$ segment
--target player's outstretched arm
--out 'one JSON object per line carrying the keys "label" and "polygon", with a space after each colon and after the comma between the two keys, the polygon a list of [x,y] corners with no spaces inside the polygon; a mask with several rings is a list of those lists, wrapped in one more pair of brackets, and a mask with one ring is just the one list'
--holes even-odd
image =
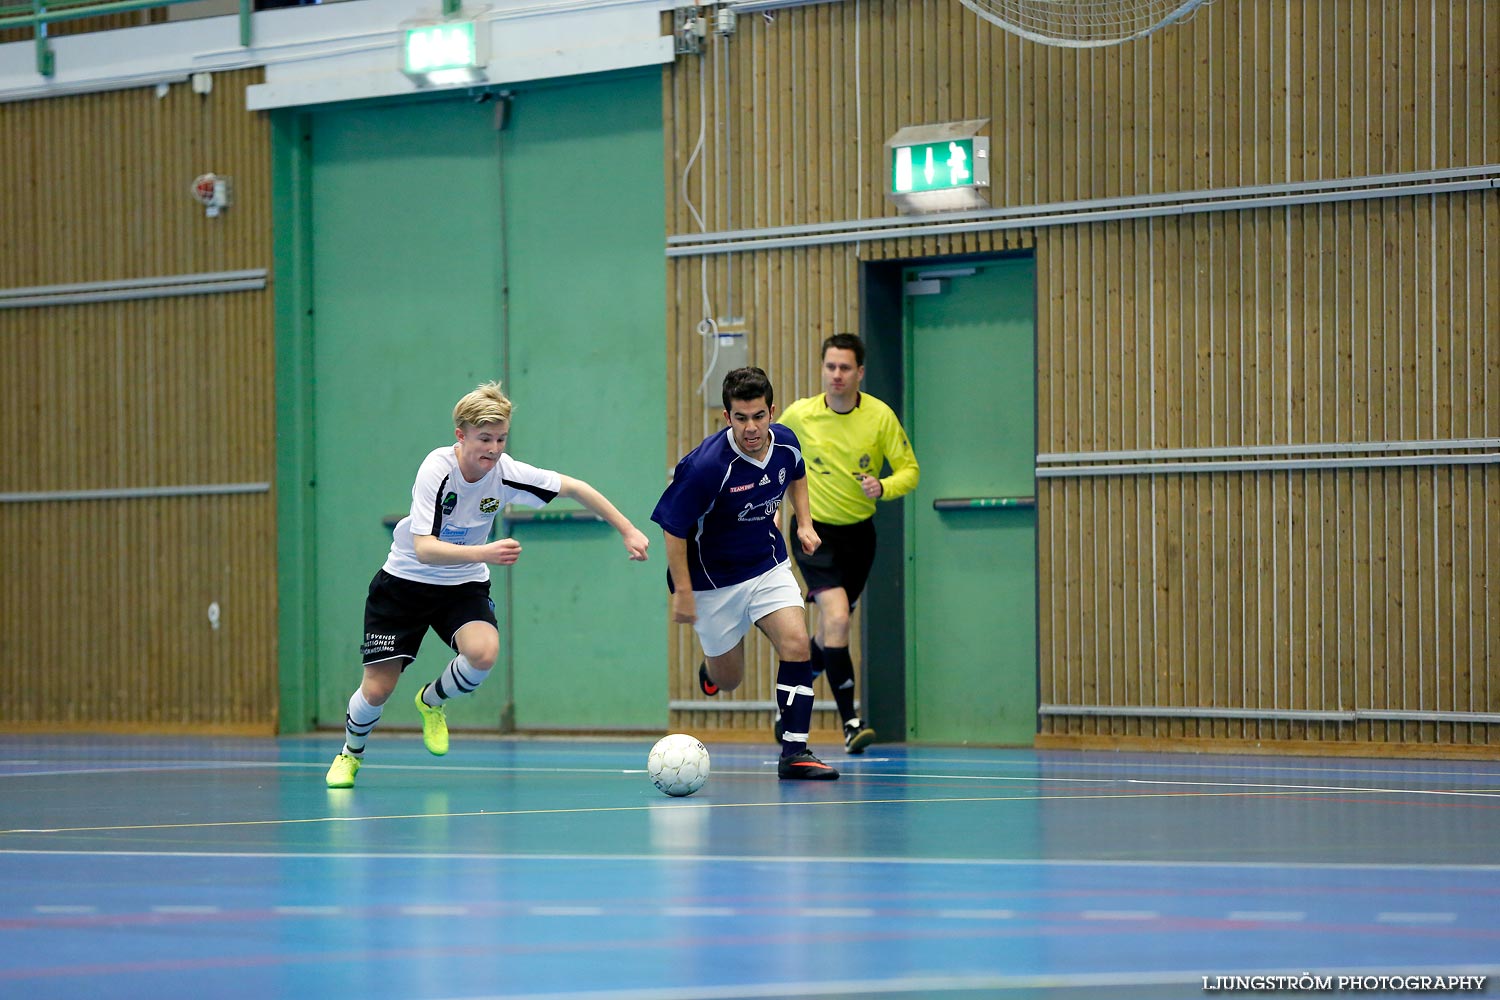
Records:
{"label": "player's outstretched arm", "polygon": [[696,622],[696,605],[688,563],[686,539],[664,531],[667,563],[673,586],[670,602],[670,616],[673,623],[690,624]]}
{"label": "player's outstretched arm", "polygon": [[574,499],[599,516],[619,532],[631,561],[645,561],[648,557],[649,540],[602,494],[586,482],[562,474],[559,495]]}
{"label": "player's outstretched arm", "polygon": [[419,561],[428,565],[458,565],[480,563],[487,563],[495,565],[513,565],[518,559],[522,549],[520,543],[511,538],[500,539],[483,545],[469,546],[443,541],[430,534],[413,534],[412,538],[414,550]]}
{"label": "player's outstretched arm", "polygon": [[794,513],[796,517],[797,537],[804,553],[811,556],[822,543],[813,526],[811,515],[807,477],[792,480],[788,492]]}

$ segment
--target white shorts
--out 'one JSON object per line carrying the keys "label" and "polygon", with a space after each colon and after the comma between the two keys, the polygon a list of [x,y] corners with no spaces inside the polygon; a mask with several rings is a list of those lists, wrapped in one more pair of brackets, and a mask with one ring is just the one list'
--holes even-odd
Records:
{"label": "white shorts", "polygon": [[696,619],[694,626],[705,656],[719,656],[735,648],[756,621],[781,608],[794,607],[800,609],[805,607],[800,590],[787,560],[756,578],[713,590],[695,592]]}

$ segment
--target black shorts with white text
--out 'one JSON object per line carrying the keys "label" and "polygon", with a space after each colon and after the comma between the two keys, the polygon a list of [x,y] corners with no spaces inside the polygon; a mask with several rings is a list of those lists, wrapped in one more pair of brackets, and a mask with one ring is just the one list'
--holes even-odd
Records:
{"label": "black shorts with white text", "polygon": [[488,582],[469,582],[453,585],[432,584],[398,578],[380,569],[371,581],[365,607],[363,640],[361,644],[362,662],[366,665],[389,659],[402,659],[409,663],[416,655],[429,627],[452,648],[457,630],[470,622],[482,621],[496,627],[496,619]]}

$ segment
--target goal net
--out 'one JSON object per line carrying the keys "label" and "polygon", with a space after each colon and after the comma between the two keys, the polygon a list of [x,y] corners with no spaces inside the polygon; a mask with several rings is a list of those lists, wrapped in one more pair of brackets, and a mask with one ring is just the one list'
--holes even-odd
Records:
{"label": "goal net", "polygon": [[1143,36],[1187,17],[1208,0],[960,0],[981,17],[1009,31],[1042,44],[1071,47],[1096,47],[1117,44]]}

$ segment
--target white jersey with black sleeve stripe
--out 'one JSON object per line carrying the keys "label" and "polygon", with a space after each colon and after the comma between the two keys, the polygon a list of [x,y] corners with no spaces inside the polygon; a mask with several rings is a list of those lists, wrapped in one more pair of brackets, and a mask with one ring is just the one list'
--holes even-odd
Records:
{"label": "white jersey with black sleeve stripe", "polygon": [[482,545],[488,541],[496,515],[509,503],[540,509],[557,496],[562,485],[559,473],[518,462],[505,453],[490,471],[476,483],[464,480],[453,445],[433,450],[422,463],[413,486],[411,512],[395,526],[390,552],[383,568],[389,574],[407,580],[444,585],[489,581],[490,575],[488,564],[427,565],[418,560],[412,540],[414,534],[432,535],[443,541],[461,545]]}

